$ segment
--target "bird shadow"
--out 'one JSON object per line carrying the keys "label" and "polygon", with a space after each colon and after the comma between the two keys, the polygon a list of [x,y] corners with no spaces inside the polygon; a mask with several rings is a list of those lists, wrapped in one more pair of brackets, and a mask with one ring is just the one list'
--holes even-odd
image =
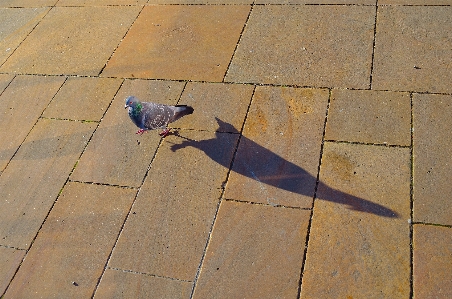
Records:
{"label": "bird shadow", "polygon": [[[262,183],[298,194],[314,197],[314,190],[318,179],[302,168],[286,160],[280,156],[242,135],[237,156],[232,165],[232,171]],[[323,200],[345,205],[352,210],[368,213],[390,218],[399,218],[399,215],[394,211],[384,206],[330,187],[319,180],[317,187],[317,198]],[[221,132],[238,133],[240,132],[231,125],[217,118],[215,118],[221,130],[217,130],[215,138],[197,141],[180,135],[177,130],[171,134],[184,139],[181,144],[174,144],[170,147],[173,152],[188,147],[193,147],[202,151],[214,161],[227,168],[230,168],[230,161],[224,157],[223,151],[219,150],[222,144]]]}

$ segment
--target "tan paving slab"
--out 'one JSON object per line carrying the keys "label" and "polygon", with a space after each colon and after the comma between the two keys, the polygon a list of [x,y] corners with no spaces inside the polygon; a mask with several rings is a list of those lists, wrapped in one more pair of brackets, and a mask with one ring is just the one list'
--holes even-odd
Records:
{"label": "tan paving slab", "polygon": [[65,119],[78,120],[83,120],[100,121],[123,81],[122,79],[107,78],[71,77],[69,77],[50,104],[43,113],[44,117]]}
{"label": "tan paving slab", "polygon": [[330,140],[397,145],[410,146],[411,142],[411,101],[409,93],[348,90],[333,90],[332,93],[325,135],[325,139]]}
{"label": "tan paving slab", "polygon": [[57,7],[53,8],[0,69],[3,72],[8,72],[34,74],[58,74],[98,75],[113,52],[141,10],[140,6],[106,6],[102,7]]}
{"label": "tan paving slab", "polygon": [[146,172],[161,138],[156,130],[145,133],[141,136],[135,134],[138,129],[131,121],[124,106],[126,97],[133,94],[144,101],[153,101],[165,104],[175,104],[183,89],[184,83],[180,82],[137,80],[126,80],[116,96],[90,142],[71,176],[72,180],[88,182],[104,183],[125,186],[140,187]]}
{"label": "tan paving slab", "polygon": [[[4,63],[7,59],[27,36],[44,16],[48,12],[49,8],[38,8],[40,9],[32,8],[0,8],[0,28],[3,28],[0,32],[0,65]],[[0,7],[7,6],[2,0]]]}
{"label": "tan paving slab", "polygon": [[328,99],[328,90],[279,87],[257,87],[254,96],[249,112],[225,193],[225,198],[256,202],[273,205],[280,205],[311,208],[317,175],[321,144]]}
{"label": "tan paving slab", "polygon": [[420,225],[413,225],[413,278],[414,298],[452,298],[452,281],[450,278],[450,274],[452,267],[452,228],[447,227]]}
{"label": "tan paving slab", "polygon": [[4,170],[7,164],[25,138],[44,110],[63,83],[65,78],[61,77],[25,76],[17,76],[3,92],[0,96],[0,102],[3,103],[0,107],[0,140],[3,140],[0,144],[0,171]]}
{"label": "tan paving slab", "polygon": [[452,7],[416,6],[380,6],[378,11],[372,89],[411,91],[443,92],[448,93],[452,92],[450,81],[452,58]]}
{"label": "tan paving slab", "polygon": [[[194,114],[183,118],[177,122],[177,126],[199,130],[204,130],[224,132],[239,132],[241,128],[250,102],[254,87],[249,85],[214,83],[188,83],[181,97],[180,104],[186,104],[192,106],[195,110]],[[228,126],[223,122],[221,127],[216,119],[224,120],[228,119]]]}
{"label": "tan paving slab", "polygon": [[25,7],[40,7],[53,6],[59,0],[2,0],[0,3],[0,7],[4,7],[19,8],[23,9]]}
{"label": "tan paving slab", "polygon": [[225,79],[229,82],[245,82],[324,87],[368,88],[370,80],[370,72],[375,16],[375,7],[369,6],[321,6],[317,5],[307,6],[287,6],[254,6],[251,14]]}
{"label": "tan paving slab", "polygon": [[[315,202],[305,268],[303,276],[301,298],[408,298],[410,294],[410,231],[409,227],[410,211],[410,149],[363,145],[326,143],[324,149],[320,174],[319,197]],[[343,191],[344,195],[331,197],[327,200],[322,200],[331,195],[325,184]],[[397,213],[396,217],[387,212]]]}
{"label": "tan paving slab", "polygon": [[376,1],[374,0],[258,0],[254,3],[259,4],[356,4],[371,5],[375,5]]}
{"label": "tan paving slab", "polygon": [[424,0],[378,0],[378,4],[381,5],[431,5],[451,5],[452,1],[450,0],[429,0],[428,2]]}
{"label": "tan paving slab", "polygon": [[4,247],[0,246],[0,296],[3,294],[17,270],[22,260],[26,253],[26,251],[17,249]]}
{"label": "tan paving slab", "polygon": [[88,184],[68,183],[49,215],[33,245],[6,294],[4,298],[87,298],[91,296],[102,273],[109,255],[113,247],[119,232],[136,194],[136,190]]}
{"label": "tan paving slab", "polygon": [[188,131],[181,133],[186,139],[176,136],[167,136],[160,148],[142,188],[141,189],[128,220],[113,252],[109,267],[183,280],[193,281],[203,254],[208,236],[217,207],[222,185],[226,176],[238,138],[237,134]]}
{"label": "tan paving slab", "polygon": [[146,1],[148,0],[59,0],[57,4],[57,6],[95,6],[116,5],[142,5],[148,2]]}
{"label": "tan paving slab", "polygon": [[188,80],[213,81],[222,81],[250,9],[249,5],[222,5],[218,6],[194,5],[187,6],[171,5],[163,6],[146,6],[111,59],[102,73],[103,76],[110,76]]}
{"label": "tan paving slab", "polygon": [[13,80],[14,76],[15,75],[5,74],[0,74],[0,95],[2,94],[5,89],[10,83]]}
{"label": "tan paving slab", "polygon": [[15,156],[0,177],[0,212],[0,244],[21,249],[27,249],[32,241],[66,180],[97,124],[68,121],[61,121],[41,119],[27,137]]}
{"label": "tan paving slab", "polygon": [[451,162],[452,148],[452,137],[450,133],[450,128],[452,124],[450,117],[452,113],[452,96],[448,95],[413,94],[413,152],[414,158],[413,191],[413,216],[414,220],[423,222],[452,225],[452,203],[450,199],[452,195],[452,188],[450,182],[452,175]]}
{"label": "tan paving slab", "polygon": [[93,298],[128,298],[145,299],[150,298],[175,299],[190,298],[193,283],[189,282],[140,274],[109,269],[107,269]]}
{"label": "tan paving slab", "polygon": [[223,201],[220,207],[199,279],[195,289],[194,298],[297,298],[300,274],[304,253],[304,245],[306,240],[307,228],[311,211],[297,209],[281,208],[243,203]]}

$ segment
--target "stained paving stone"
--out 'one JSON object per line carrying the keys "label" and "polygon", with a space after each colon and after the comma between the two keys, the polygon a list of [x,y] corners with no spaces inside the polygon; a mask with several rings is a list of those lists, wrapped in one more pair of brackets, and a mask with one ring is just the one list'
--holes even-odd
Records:
{"label": "stained paving stone", "polygon": [[43,117],[54,118],[77,120],[83,120],[100,121],[123,81],[120,79],[106,78],[70,77],[69,77],[50,104],[43,113]]}
{"label": "stained paving stone", "polygon": [[[0,69],[3,72],[8,72],[34,74],[59,74],[98,75],[113,52],[141,10],[139,6],[106,6],[102,7],[54,7],[13,54]],[[65,26],[61,26],[64,22]]]}
{"label": "stained paving stone", "polygon": [[145,7],[121,44],[115,52],[102,73],[103,76],[111,76],[164,79],[212,81],[222,81],[250,9],[249,5],[189,5],[158,5]]}
{"label": "stained paving stone", "polygon": [[26,251],[17,249],[4,247],[0,246],[0,270],[1,268],[0,275],[0,294],[3,294],[10,282],[17,270],[22,260],[26,253]]}
{"label": "stained paving stone", "polygon": [[119,232],[136,194],[136,190],[97,185],[76,183],[68,183],[55,204],[15,277],[3,298],[90,298],[103,271],[107,259],[114,245]]}
{"label": "stained paving stone", "polygon": [[237,134],[190,131],[183,131],[183,138],[176,136],[171,136],[166,137],[158,152],[147,177],[140,191],[129,218],[113,252],[109,267],[182,280],[190,281],[194,280],[200,263],[221,193],[222,184],[225,180],[238,138]]}
{"label": "stained paving stone", "polygon": [[193,298],[296,298],[298,289],[307,231],[311,210],[305,210],[274,207],[227,201],[222,201],[203,265]]}
{"label": "stained paving stone", "polygon": [[[0,32],[0,65],[4,63],[8,57],[12,54],[19,45],[22,42],[49,10],[48,8],[26,8],[28,9],[20,8],[0,8],[0,28],[2,28]],[[7,4],[2,1],[0,7]]]}
{"label": "stained paving stone", "polygon": [[[188,83],[181,97],[180,104],[186,104],[191,106],[196,110],[191,116],[183,118],[177,122],[177,126],[199,130],[203,130],[238,133],[241,129],[251,98],[254,88],[253,86],[249,85],[224,84],[220,83],[215,84],[209,83]],[[227,123],[223,120],[229,120]]]}
{"label": "stained paving stone", "polygon": [[330,140],[397,145],[409,146],[411,143],[411,101],[409,93],[348,90],[333,90],[332,93],[327,124],[326,126],[325,139]]}
{"label": "stained paving stone", "polygon": [[153,81],[143,80],[126,80],[121,87],[90,142],[71,176],[71,180],[137,187],[141,185],[149,165],[161,139],[157,131],[146,132],[141,136],[134,134],[138,129],[131,121],[124,107],[125,103],[124,99],[131,94],[145,101],[153,101],[165,104],[175,104],[181,93],[184,86],[182,82]]}
{"label": "stained paving stone", "polygon": [[88,140],[95,128],[95,124],[70,121],[61,121],[41,119],[29,134],[12,160],[0,177],[0,212],[0,244],[20,249],[28,249],[42,223],[57,197],[60,190],[63,186]]}
{"label": "stained paving stone", "polygon": [[450,81],[452,58],[452,7],[416,6],[380,6],[378,10],[372,89],[408,91],[423,91],[448,93],[452,92]]}
{"label": "stained paving stone", "polygon": [[0,7],[24,8],[35,7],[33,8],[40,7],[45,7],[52,6],[56,4],[58,0],[2,0],[0,3]]}
{"label": "stained paving stone", "polygon": [[414,298],[452,298],[452,281],[450,278],[450,272],[452,268],[452,228],[448,227],[444,227],[417,224],[413,226],[413,278]]}
{"label": "stained paving stone", "polygon": [[[410,149],[350,144],[337,144],[327,142],[324,147],[318,192],[318,198],[315,202],[305,268],[303,276],[301,298],[328,298],[332,297],[347,298],[408,298],[410,293],[410,231],[409,227],[410,211]],[[344,194],[333,196],[326,185],[339,189]]]}
{"label": "stained paving stone", "polygon": [[193,282],[182,281],[140,274],[109,269],[107,269],[93,298],[146,298],[177,299],[190,298]]}
{"label": "stained paving stone", "polygon": [[[44,110],[63,83],[65,79],[61,77],[27,76],[16,76],[13,80],[0,96],[0,116],[0,141],[0,171],[3,171],[7,164],[32,128]],[[10,78],[6,77],[7,81]]]}
{"label": "stained paving stone", "polygon": [[449,180],[452,176],[451,162],[450,158],[452,154],[452,137],[450,133],[450,128],[452,124],[450,117],[452,113],[452,96],[445,95],[413,94],[413,152],[414,172],[413,177],[414,181],[413,186],[413,217],[415,221],[431,223],[452,225],[452,203],[450,199],[452,194],[452,187]]}
{"label": "stained paving stone", "polygon": [[0,74],[0,96],[9,84],[10,84],[14,77],[14,75],[8,74]]}
{"label": "stained paving stone", "polygon": [[369,6],[321,6],[317,5],[307,6],[299,6],[274,5],[270,6],[254,6],[239,44],[224,81],[233,82],[244,82],[324,87],[369,88],[370,74],[375,16],[375,7]]}
{"label": "stained paving stone", "polygon": [[317,176],[323,131],[329,94],[328,90],[279,87],[257,87],[244,128],[244,130],[225,192],[225,198],[263,203],[264,204],[311,208]]}

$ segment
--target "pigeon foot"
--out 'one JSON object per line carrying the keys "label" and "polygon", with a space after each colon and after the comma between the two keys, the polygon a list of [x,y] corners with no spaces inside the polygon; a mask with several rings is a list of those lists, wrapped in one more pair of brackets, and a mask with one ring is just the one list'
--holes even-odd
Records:
{"label": "pigeon foot", "polygon": [[170,133],[170,129],[168,128],[158,134],[161,135],[159,136],[165,137]]}
{"label": "pigeon foot", "polygon": [[145,132],[147,131],[143,129],[142,129],[139,130],[135,133],[141,135]]}

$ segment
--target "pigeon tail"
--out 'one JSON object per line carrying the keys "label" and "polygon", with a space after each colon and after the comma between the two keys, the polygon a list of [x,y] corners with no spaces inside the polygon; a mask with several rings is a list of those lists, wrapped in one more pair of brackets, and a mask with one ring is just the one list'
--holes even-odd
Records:
{"label": "pigeon tail", "polygon": [[175,111],[175,115],[174,116],[171,120],[171,122],[173,122],[186,115],[192,114],[194,111],[194,110],[191,106],[183,105],[176,105],[174,111]]}

